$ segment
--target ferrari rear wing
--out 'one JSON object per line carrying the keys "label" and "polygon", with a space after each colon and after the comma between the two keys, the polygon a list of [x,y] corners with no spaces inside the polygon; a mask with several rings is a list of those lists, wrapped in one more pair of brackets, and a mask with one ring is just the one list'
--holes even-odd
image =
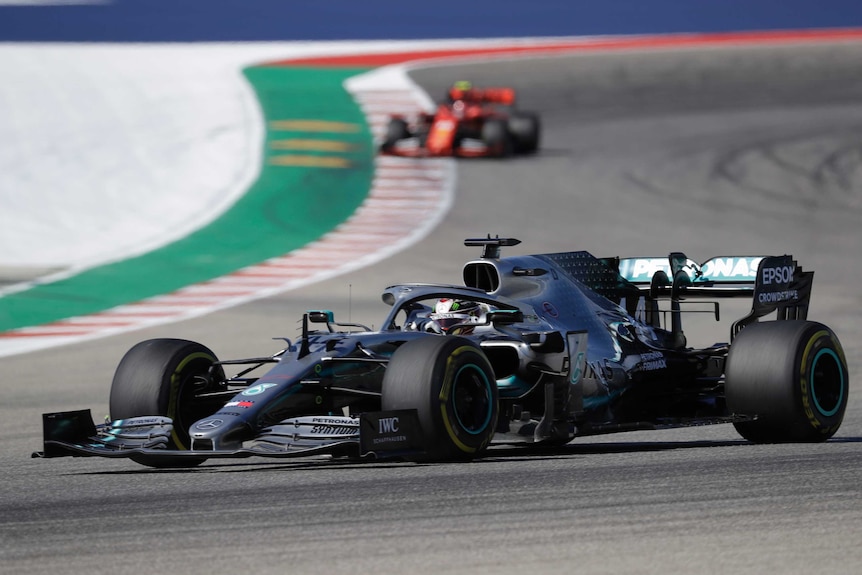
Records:
{"label": "ferrari rear wing", "polygon": [[734,323],[731,332],[732,337],[746,325],[777,310],[778,320],[793,319],[806,319],[814,272],[803,271],[791,255],[775,256],[725,256],[712,258],[700,265],[679,252],[673,252],[666,258],[643,257],[619,259],[618,271],[623,278],[648,294],[650,300],[670,298],[675,328],[678,324],[679,304],[681,300],[696,298],[752,297],[752,310],[750,314]]}

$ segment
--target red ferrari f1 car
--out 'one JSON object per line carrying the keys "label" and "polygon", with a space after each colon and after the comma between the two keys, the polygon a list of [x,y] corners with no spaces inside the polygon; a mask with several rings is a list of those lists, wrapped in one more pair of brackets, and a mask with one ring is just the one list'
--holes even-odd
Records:
{"label": "red ferrari f1 car", "polygon": [[432,156],[481,157],[504,157],[516,154],[529,154],[538,151],[540,135],[540,124],[538,116],[534,113],[515,110],[515,91],[511,88],[476,88],[467,82],[457,82],[448,92],[446,101],[439,104],[434,113],[424,113],[412,120],[399,116],[392,116],[380,151],[385,154],[415,157]]}

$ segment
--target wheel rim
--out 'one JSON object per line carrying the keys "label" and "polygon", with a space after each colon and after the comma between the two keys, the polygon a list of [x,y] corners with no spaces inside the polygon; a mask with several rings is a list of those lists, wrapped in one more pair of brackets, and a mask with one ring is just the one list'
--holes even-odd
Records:
{"label": "wheel rim", "polygon": [[837,354],[832,349],[821,349],[814,357],[809,375],[812,397],[816,408],[824,417],[830,417],[836,414],[843,403],[844,395],[844,372]]}
{"label": "wheel rim", "polygon": [[185,446],[189,443],[187,428],[196,421],[212,414],[224,403],[220,400],[201,401],[196,399],[196,395],[204,390],[196,381],[197,376],[206,374],[214,359],[207,354],[198,353],[189,356],[180,363],[172,376],[173,384],[176,389],[176,406],[168,412],[173,412],[174,428],[181,443]]}
{"label": "wheel rim", "polygon": [[453,407],[454,414],[461,429],[472,435],[477,435],[483,432],[490,423],[492,415],[492,396],[491,383],[482,369],[475,365],[469,364],[460,368],[456,374],[453,385]]}

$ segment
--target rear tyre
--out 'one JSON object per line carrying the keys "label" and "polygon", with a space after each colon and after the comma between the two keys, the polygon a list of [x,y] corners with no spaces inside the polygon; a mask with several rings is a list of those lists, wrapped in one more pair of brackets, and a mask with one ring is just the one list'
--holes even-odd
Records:
{"label": "rear tyre", "polygon": [[848,398],[849,378],[846,361],[839,340],[829,328],[819,323],[806,321],[770,321],[750,325],[742,330],[733,342],[727,361],[725,388],[728,409],[734,414],[757,416],[755,420],[735,423],[736,430],[745,438],[756,443],[808,442],[824,441],[834,435],[842,422]]}
{"label": "rear tyre", "polygon": [[388,152],[392,150],[397,142],[410,137],[410,134],[407,123],[404,119],[398,118],[391,118],[387,127],[387,131],[382,145],[381,146],[381,151]]}
{"label": "rear tyre", "polygon": [[433,460],[460,460],[471,459],[481,453],[489,444],[496,428],[498,413],[498,392],[492,367],[482,350],[469,340],[460,337],[431,335],[403,343],[387,366],[382,386],[382,410],[416,409],[422,430],[427,458]]}
{"label": "rear tyre", "polygon": [[515,153],[526,154],[531,154],[536,152],[539,147],[540,133],[540,121],[536,114],[525,112],[520,112],[510,117],[509,122],[509,129],[513,142],[513,148]]}
{"label": "rear tyre", "polygon": [[[196,342],[177,339],[153,339],[138,343],[125,354],[116,370],[112,384],[109,403],[110,415],[113,420],[153,415],[170,417],[173,421],[173,429],[168,449],[187,450],[190,444],[188,429],[191,424],[217,411],[223,405],[221,400],[201,400],[195,396],[206,389],[209,368],[218,360],[210,349]],[[172,458],[157,459],[132,457],[140,463],[155,467],[189,467],[201,464],[206,459]],[[221,382],[225,375],[219,366],[212,379]]]}
{"label": "rear tyre", "polygon": [[513,143],[509,131],[508,124],[505,120],[492,119],[484,122],[481,132],[481,139],[488,149],[488,155],[495,157],[506,157],[511,155],[513,150]]}

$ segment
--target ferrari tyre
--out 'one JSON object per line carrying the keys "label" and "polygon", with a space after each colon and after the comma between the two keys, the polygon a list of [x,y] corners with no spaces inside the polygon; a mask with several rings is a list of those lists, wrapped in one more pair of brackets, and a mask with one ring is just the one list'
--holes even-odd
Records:
{"label": "ferrari tyre", "polygon": [[[150,415],[166,416],[173,420],[173,429],[168,449],[185,450],[189,448],[190,440],[187,430],[192,423],[213,413],[221,407],[222,400],[197,400],[196,395],[205,390],[208,380],[224,380],[224,374],[219,366],[211,379],[208,375],[211,367],[218,360],[210,349],[196,342],[177,339],[153,339],[141,342],[130,349],[122,359],[115,373],[111,388],[109,403],[110,417],[115,420]],[[149,457],[136,459],[137,462],[156,467],[184,467],[198,465],[206,459],[176,458],[153,459]]]}
{"label": "ferrari tyre", "polygon": [[430,335],[403,344],[394,354],[386,369],[382,385],[382,410],[415,409],[418,413],[427,459],[434,460],[460,460],[471,459],[481,453],[489,444],[496,428],[498,413],[498,392],[493,370],[486,356],[477,345],[462,337]]}
{"label": "ferrari tyre", "polygon": [[513,142],[513,149],[515,153],[528,154],[534,153],[539,149],[540,131],[540,121],[536,114],[524,112],[520,112],[510,117],[508,124],[509,131]]}
{"label": "ferrari tyre", "polygon": [[481,132],[481,137],[488,150],[488,155],[495,157],[506,157],[511,155],[513,150],[513,144],[511,136],[509,132],[508,123],[504,120],[492,119],[484,122]]}
{"label": "ferrari tyre", "polygon": [[834,435],[842,422],[848,398],[849,378],[845,357],[839,341],[829,328],[817,322],[796,320],[756,323],[744,328],[734,340],[727,361],[725,372],[725,387],[728,410],[734,414],[757,417],[753,420],[734,423],[736,429],[744,438],[756,443],[813,442],[824,441]]}
{"label": "ferrari tyre", "polygon": [[388,124],[386,134],[381,149],[384,152],[388,152],[392,150],[397,142],[410,137],[410,134],[407,123],[404,119],[398,118],[392,118]]}

